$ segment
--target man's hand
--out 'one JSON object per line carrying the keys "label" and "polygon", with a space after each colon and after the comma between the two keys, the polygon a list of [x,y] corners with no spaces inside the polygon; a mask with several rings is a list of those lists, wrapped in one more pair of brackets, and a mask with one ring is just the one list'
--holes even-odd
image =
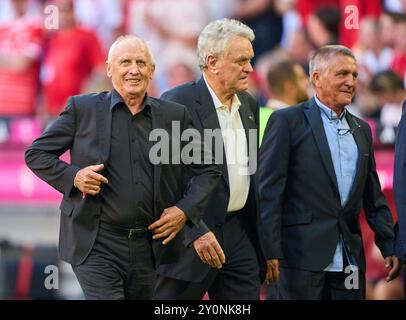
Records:
{"label": "man's hand", "polygon": [[214,268],[220,269],[225,262],[225,257],[224,253],[213,232],[208,232],[195,240],[193,243],[194,248],[202,261],[207,264]]}
{"label": "man's hand", "polygon": [[393,280],[399,275],[401,267],[401,263],[399,259],[395,256],[389,256],[385,258],[385,266],[388,271],[387,278],[386,276],[386,281],[389,282]]}
{"label": "man's hand", "polygon": [[279,281],[279,260],[277,259],[269,259],[271,260],[267,260],[267,266],[266,283],[268,284],[275,283]]}
{"label": "man's hand", "polygon": [[169,243],[184,226],[186,222],[187,217],[183,211],[177,207],[173,206],[164,210],[159,220],[156,221],[147,228],[155,234],[152,239],[159,239],[165,237],[167,238],[162,242],[164,246]]}
{"label": "man's hand", "polygon": [[101,189],[101,183],[107,184],[108,180],[102,175],[96,172],[102,171],[104,168],[104,164],[97,164],[99,165],[94,165],[86,167],[82,169],[77,172],[74,181],[74,185],[84,194],[88,194],[93,196],[98,194]]}

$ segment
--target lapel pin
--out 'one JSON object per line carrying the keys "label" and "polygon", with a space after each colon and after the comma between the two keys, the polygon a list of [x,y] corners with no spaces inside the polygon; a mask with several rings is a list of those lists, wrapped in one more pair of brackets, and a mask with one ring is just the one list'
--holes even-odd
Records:
{"label": "lapel pin", "polygon": [[251,120],[254,120],[254,117],[251,115],[250,115],[247,117]]}

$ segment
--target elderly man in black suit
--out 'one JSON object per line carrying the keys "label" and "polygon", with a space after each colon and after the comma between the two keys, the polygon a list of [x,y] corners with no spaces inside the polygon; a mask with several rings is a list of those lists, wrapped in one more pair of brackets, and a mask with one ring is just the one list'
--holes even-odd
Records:
{"label": "elderly man in black suit", "polygon": [[[174,122],[183,130],[193,127],[188,112],[184,106],[149,97],[146,92],[155,68],[155,64],[150,50],[144,41],[134,36],[122,36],[115,41],[110,49],[106,66],[107,74],[111,78],[114,89],[110,92],[70,97],[66,108],[49,129],[26,150],[26,163],[38,176],[63,194],[61,205],[60,240],[60,257],[71,264],[87,299],[152,299],[156,275],[155,270],[159,264],[178,260],[181,237],[180,230],[186,225],[198,225],[211,192],[217,184],[221,172],[215,163],[206,165],[192,163],[188,166],[193,176],[193,181],[185,191],[182,182],[182,163],[160,163],[151,152],[153,145],[150,136],[157,129],[166,132],[169,138],[179,134],[172,132]],[[58,158],[69,149],[72,162],[67,163]],[[170,144],[163,152],[175,153]]]}
{"label": "elderly man in black suit", "polygon": [[343,46],[334,45],[322,47],[315,51],[310,61],[310,77],[317,95],[308,101],[273,113],[267,125],[259,156],[260,187],[260,214],[265,236],[265,252],[268,263],[268,279],[279,280],[277,284],[279,299],[363,299],[365,295],[365,259],[359,222],[360,210],[364,208],[367,221],[375,233],[375,240],[384,258],[388,270],[387,281],[394,279],[399,271],[399,261],[394,255],[394,234],[392,217],[380,187],[375,165],[371,131],[367,124],[350,113],[346,108],[351,102],[357,88],[357,69],[355,57],[350,50]]}
{"label": "elderly man in black suit", "polygon": [[[185,245],[180,262],[173,264],[162,264],[158,270],[158,277],[155,295],[156,299],[201,299],[207,291],[210,299],[259,299],[260,285],[265,275],[266,267],[259,239],[257,219],[258,205],[256,174],[257,129],[258,125],[258,104],[247,92],[249,75],[253,70],[250,62],[254,55],[252,44],[255,36],[252,30],[240,22],[230,19],[221,19],[208,24],[201,33],[198,42],[198,58],[203,75],[199,80],[179,86],[163,94],[160,98],[184,104],[188,109],[197,129],[201,132],[217,132],[214,153],[215,158],[222,164],[223,177],[211,195],[200,225],[185,228]],[[248,158],[250,162],[236,161],[235,155]],[[190,179],[186,174],[186,182]]]}

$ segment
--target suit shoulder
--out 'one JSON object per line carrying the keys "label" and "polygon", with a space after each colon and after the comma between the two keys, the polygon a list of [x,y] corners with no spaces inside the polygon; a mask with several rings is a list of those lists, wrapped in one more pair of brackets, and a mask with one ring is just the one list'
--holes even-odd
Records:
{"label": "suit shoulder", "polygon": [[184,112],[184,111],[186,107],[182,104],[177,102],[166,100],[159,98],[154,98],[150,97],[151,101],[152,100],[161,107],[166,108],[172,110],[170,111]]}
{"label": "suit shoulder", "polygon": [[285,118],[289,119],[296,118],[300,116],[304,115],[304,109],[306,105],[306,102],[302,103],[301,103],[291,106],[281,109],[277,110],[272,112],[272,115],[285,117]]}
{"label": "suit shoulder", "polygon": [[196,84],[196,82],[187,82],[187,83],[177,86],[171,89],[166,91],[162,94],[160,98],[164,100],[181,100],[181,101],[191,97],[194,92]]}
{"label": "suit shoulder", "polygon": [[108,90],[103,92],[97,93],[84,94],[72,96],[69,99],[77,106],[82,106],[84,107],[89,106],[93,106],[96,102],[105,100],[109,94]]}

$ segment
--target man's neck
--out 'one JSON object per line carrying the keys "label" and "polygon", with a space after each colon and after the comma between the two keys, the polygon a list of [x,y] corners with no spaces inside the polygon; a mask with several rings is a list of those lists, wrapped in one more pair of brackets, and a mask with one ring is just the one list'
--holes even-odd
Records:
{"label": "man's neck", "polygon": [[127,95],[122,95],[122,97],[125,103],[133,115],[141,111],[144,100],[146,96],[146,94],[142,95],[131,95],[125,94]]}
{"label": "man's neck", "polygon": [[344,110],[345,108],[345,106],[336,106],[328,101],[317,95],[316,95],[318,100],[330,109],[336,114],[338,118]]}
{"label": "man's neck", "polygon": [[226,106],[230,109],[231,109],[232,104],[235,93],[233,92],[227,92],[218,82],[216,78],[209,73],[205,71],[204,76],[204,77],[207,83],[216,95],[222,104]]}

